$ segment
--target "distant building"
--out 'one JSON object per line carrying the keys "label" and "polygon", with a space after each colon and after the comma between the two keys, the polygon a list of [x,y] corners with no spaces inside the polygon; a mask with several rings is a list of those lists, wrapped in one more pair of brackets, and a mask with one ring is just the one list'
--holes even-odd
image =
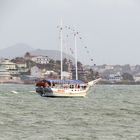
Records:
{"label": "distant building", "polygon": [[16,62],[16,65],[19,73],[25,73],[29,71],[29,67],[28,69],[27,66],[26,62],[21,62],[23,61],[19,62]]}
{"label": "distant building", "polygon": [[111,70],[115,68],[111,65],[105,65],[105,70]]}
{"label": "distant building", "polygon": [[62,74],[63,79],[72,79],[72,73],[70,72],[63,71]]}
{"label": "distant building", "polygon": [[110,65],[108,65],[104,64],[106,65],[97,66],[93,67],[94,71],[98,71],[100,73],[104,73],[106,71],[114,70],[114,66]]}
{"label": "distant building", "polygon": [[16,64],[18,68],[23,69],[27,68],[27,66],[26,62],[17,62]]}
{"label": "distant building", "polygon": [[47,70],[45,73],[45,75],[50,75],[51,73],[56,74],[58,74],[52,70]]}
{"label": "distant building", "polygon": [[0,82],[7,80],[10,80],[12,77],[8,71],[4,66],[0,66]]}
{"label": "distant building", "polygon": [[131,71],[135,71],[135,66],[130,66]]}
{"label": "distant building", "polygon": [[16,63],[11,62],[9,59],[4,59],[1,63],[2,67],[3,66],[8,70],[16,70],[17,68],[16,67]]}
{"label": "distant building", "polygon": [[109,77],[109,81],[112,82],[121,82],[123,78],[122,77],[120,74],[121,73],[116,73],[118,74],[110,74]]}
{"label": "distant building", "polygon": [[134,81],[136,82],[140,82],[140,73],[136,74],[134,77]]}
{"label": "distant building", "polygon": [[31,60],[36,63],[39,64],[48,64],[50,60],[48,57],[49,56],[34,56],[36,57],[32,57]]}
{"label": "distant building", "polygon": [[59,79],[59,77],[58,73],[57,73],[52,70],[48,70],[44,73],[44,77],[52,79]]}
{"label": "distant building", "polygon": [[17,68],[16,63],[11,62],[9,59],[4,59],[0,64],[2,66],[6,68],[6,70],[8,70],[10,74],[15,76],[19,75],[18,69]]}

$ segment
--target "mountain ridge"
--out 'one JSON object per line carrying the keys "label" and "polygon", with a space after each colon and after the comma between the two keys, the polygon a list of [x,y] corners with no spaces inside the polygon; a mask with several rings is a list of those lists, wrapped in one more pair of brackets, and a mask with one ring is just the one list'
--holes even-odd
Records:
{"label": "mountain ridge", "polygon": [[16,44],[12,46],[10,46],[6,48],[0,50],[0,57],[5,58],[10,58],[10,59],[15,57],[19,57],[26,53],[27,51],[31,51],[34,49],[32,47],[26,44],[22,43],[17,43],[19,44]]}
{"label": "mountain ridge", "polygon": [[[14,45],[0,50],[0,58],[7,58],[11,59],[17,57],[22,57],[24,56],[26,52],[28,52],[32,55],[40,55],[47,56],[52,59],[56,60],[60,60],[60,51],[58,50],[49,50],[39,49],[35,49],[30,46],[27,44],[21,43],[16,44]],[[69,55],[64,52],[63,53],[63,58],[72,59],[70,60],[74,61],[74,58],[70,55]]]}
{"label": "mountain ridge", "polygon": [[[40,55],[47,56],[52,59],[56,60],[60,60],[60,54],[61,56],[60,51],[56,50],[45,50],[41,49],[37,49],[35,50],[34,50],[30,52],[32,56],[33,55]],[[74,58],[70,55],[69,55],[64,52],[63,53],[63,58],[66,58],[71,60],[74,61]]]}

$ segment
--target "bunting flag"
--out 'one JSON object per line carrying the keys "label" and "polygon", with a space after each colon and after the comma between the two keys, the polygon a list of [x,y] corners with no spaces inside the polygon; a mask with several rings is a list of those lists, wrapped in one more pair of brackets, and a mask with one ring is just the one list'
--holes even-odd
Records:
{"label": "bunting flag", "polygon": [[[89,62],[90,60],[92,64],[94,60],[93,60],[92,56],[89,55],[91,55],[89,49],[88,51],[88,47],[83,44],[84,43],[84,39],[80,32],[74,29],[73,27],[67,26],[66,25],[62,27],[63,26],[58,25],[57,27],[61,33],[62,30],[65,30],[66,31],[65,35],[64,35],[66,40],[68,41],[68,39],[72,38],[70,36],[72,35],[77,36],[77,40],[78,38],[81,42],[83,47],[83,49],[87,49],[85,51],[86,55],[88,55]],[[74,54],[74,52],[72,48],[68,48],[70,49],[70,53],[73,54]],[[93,65],[96,66],[96,64]],[[59,38],[60,40],[60,35]]]}
{"label": "bunting flag", "polygon": [[71,54],[74,54],[74,52],[71,47],[70,50]]}
{"label": "bunting flag", "polygon": [[58,25],[57,28],[59,28],[60,30],[64,29],[62,27]]}

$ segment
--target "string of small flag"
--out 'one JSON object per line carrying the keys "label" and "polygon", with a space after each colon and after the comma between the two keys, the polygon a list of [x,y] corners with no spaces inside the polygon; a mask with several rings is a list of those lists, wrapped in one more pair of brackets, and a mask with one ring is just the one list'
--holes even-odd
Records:
{"label": "string of small flag", "polygon": [[[68,26],[64,26],[62,27],[58,25],[57,28],[58,28],[60,33],[61,30],[66,30],[65,38],[68,42],[68,39],[70,39],[71,35],[77,35],[77,37],[83,44],[83,48],[85,51],[84,52],[91,58],[89,58],[92,63],[93,63],[93,59],[89,50],[88,51],[88,47],[84,45],[85,43],[84,44],[84,39],[81,34],[81,33],[77,31],[72,27]],[[69,46],[69,50],[72,56],[73,54],[74,56],[74,49],[73,51],[72,47]],[[67,50],[68,52],[68,48],[66,48]],[[59,38],[60,40],[60,35]],[[96,65],[95,63],[94,66]]]}

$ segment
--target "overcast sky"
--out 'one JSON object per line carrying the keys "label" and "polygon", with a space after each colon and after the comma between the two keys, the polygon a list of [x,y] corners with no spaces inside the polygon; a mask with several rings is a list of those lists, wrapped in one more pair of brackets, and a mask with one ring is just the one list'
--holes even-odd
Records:
{"label": "overcast sky", "polygon": [[[26,43],[34,48],[47,49],[59,49],[59,35],[57,27],[60,23],[60,19],[63,18],[63,25],[68,26],[76,28],[82,38],[77,40],[78,48],[78,58],[84,62],[100,64],[132,64],[130,65],[140,64],[140,0],[0,0],[0,49],[8,47],[14,45],[18,43]],[[71,34],[70,40],[66,42],[68,42],[67,49],[72,48],[74,43],[72,35],[69,31],[65,31],[64,38],[68,40],[65,36]],[[89,62],[90,58],[93,58],[94,62]],[[87,49],[84,47],[87,46]]]}

